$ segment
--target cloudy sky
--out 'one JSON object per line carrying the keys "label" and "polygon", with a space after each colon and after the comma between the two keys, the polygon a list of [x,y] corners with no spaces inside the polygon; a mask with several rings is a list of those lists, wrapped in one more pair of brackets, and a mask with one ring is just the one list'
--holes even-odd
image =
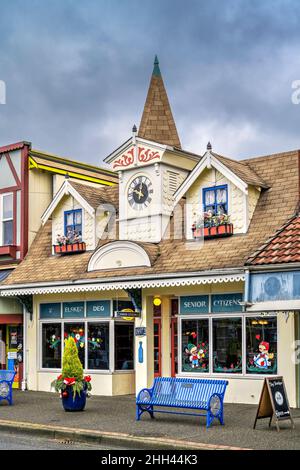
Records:
{"label": "cloudy sky", "polygon": [[215,151],[236,158],[259,155],[300,148],[300,104],[292,104],[292,83],[300,78],[300,2],[289,0],[122,0],[0,0],[0,80],[6,84],[6,104],[0,104],[0,146],[25,139],[33,142],[33,148],[97,164],[101,163],[103,158],[130,136],[132,124],[139,124],[151,74],[154,55],[158,54],[162,72],[183,148],[202,154],[209,139]]}

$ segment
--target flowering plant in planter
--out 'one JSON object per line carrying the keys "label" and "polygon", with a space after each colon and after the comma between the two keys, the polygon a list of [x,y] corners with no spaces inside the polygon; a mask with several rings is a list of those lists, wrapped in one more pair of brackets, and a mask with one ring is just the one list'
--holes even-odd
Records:
{"label": "flowering plant in planter", "polygon": [[92,388],[90,376],[84,376],[83,371],[83,367],[79,359],[77,346],[73,337],[70,337],[65,340],[65,347],[64,351],[62,373],[52,382],[51,386],[55,388],[56,391],[60,393],[61,398],[67,398],[70,392],[73,394],[73,401],[75,401],[77,395],[80,397],[82,393],[90,392]]}
{"label": "flowering plant in planter", "polygon": [[56,239],[56,243],[60,246],[63,246],[71,244],[79,243],[82,241],[82,237],[81,236],[77,231],[73,230],[69,230],[66,236],[58,234]]}

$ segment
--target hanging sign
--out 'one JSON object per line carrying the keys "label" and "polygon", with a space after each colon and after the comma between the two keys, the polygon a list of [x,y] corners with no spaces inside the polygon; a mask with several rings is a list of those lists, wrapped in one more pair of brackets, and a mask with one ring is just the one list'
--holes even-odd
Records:
{"label": "hanging sign", "polygon": [[283,420],[290,420],[293,428],[294,428],[294,422],[291,415],[288,399],[285,386],[283,377],[268,377],[270,378],[265,378],[261,394],[257,412],[254,424],[254,430],[258,419],[269,418],[269,428],[273,417],[275,414],[277,432],[279,429],[279,422]]}
{"label": "hanging sign", "polygon": [[115,311],[115,317],[121,318],[129,321],[134,319],[135,318],[140,318],[141,316],[141,312],[138,312],[131,309],[124,309],[120,311]]}
{"label": "hanging sign", "polygon": [[191,314],[208,313],[209,311],[209,296],[207,295],[196,295],[194,296],[184,296],[180,297],[180,314]]}

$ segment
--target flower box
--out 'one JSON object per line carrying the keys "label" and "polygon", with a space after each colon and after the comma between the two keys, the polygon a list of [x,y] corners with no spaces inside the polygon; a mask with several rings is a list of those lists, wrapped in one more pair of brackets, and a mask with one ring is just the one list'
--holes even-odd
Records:
{"label": "flower box", "polygon": [[194,238],[199,238],[203,236],[204,238],[205,239],[221,237],[225,237],[233,235],[233,224],[225,224],[223,225],[200,228],[192,228]]}
{"label": "flower box", "polygon": [[86,243],[84,242],[77,242],[77,243],[62,245],[53,245],[55,254],[67,254],[82,253],[86,251]]}
{"label": "flower box", "polygon": [[11,258],[16,259],[16,255],[17,247],[14,245],[6,245],[0,247],[0,256],[7,256]]}

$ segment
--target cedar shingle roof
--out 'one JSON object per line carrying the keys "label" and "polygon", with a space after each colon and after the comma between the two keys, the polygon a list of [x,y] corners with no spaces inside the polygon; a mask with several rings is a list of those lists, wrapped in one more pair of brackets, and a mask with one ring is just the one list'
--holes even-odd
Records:
{"label": "cedar shingle roof", "polygon": [[88,185],[78,183],[73,181],[69,181],[69,183],[88,203],[92,208],[97,209],[100,204],[111,204],[115,206],[116,210],[118,210],[119,198],[119,189],[118,185],[106,187],[101,186],[97,187],[93,187]]}
{"label": "cedar shingle roof", "polygon": [[237,161],[217,154],[212,152],[213,155],[222,163],[235,174],[243,181],[248,184],[264,188],[268,187],[267,183],[259,176],[247,161]]}
{"label": "cedar shingle roof", "polygon": [[300,262],[300,215],[296,215],[293,219],[288,221],[276,234],[276,235],[269,240],[260,250],[248,259],[246,264],[251,265],[265,265],[283,263],[293,263]]}
{"label": "cedar shingle roof", "polygon": [[159,67],[158,61],[156,56],[154,64],[154,67],[146,100],[138,133],[139,137],[175,147],[181,148],[181,144],[179,138],[164,84]]}
{"label": "cedar shingle roof", "polygon": [[266,183],[270,189],[263,190],[258,202],[247,233],[222,239],[208,240],[201,246],[194,242],[187,243],[183,240],[165,240],[158,244],[143,244],[152,254],[151,259],[152,267],[131,268],[92,272],[87,272],[87,266],[92,253],[88,252],[72,256],[51,256],[51,223],[47,222],[39,231],[26,258],[7,279],[4,284],[9,285],[26,283],[30,279],[30,283],[53,281],[65,281],[126,276],[131,275],[152,275],[163,273],[206,271],[216,269],[242,267],[253,253],[257,251],[283,224],[286,220],[294,215],[299,199],[299,184],[298,151],[252,159],[248,161],[252,168]]}

